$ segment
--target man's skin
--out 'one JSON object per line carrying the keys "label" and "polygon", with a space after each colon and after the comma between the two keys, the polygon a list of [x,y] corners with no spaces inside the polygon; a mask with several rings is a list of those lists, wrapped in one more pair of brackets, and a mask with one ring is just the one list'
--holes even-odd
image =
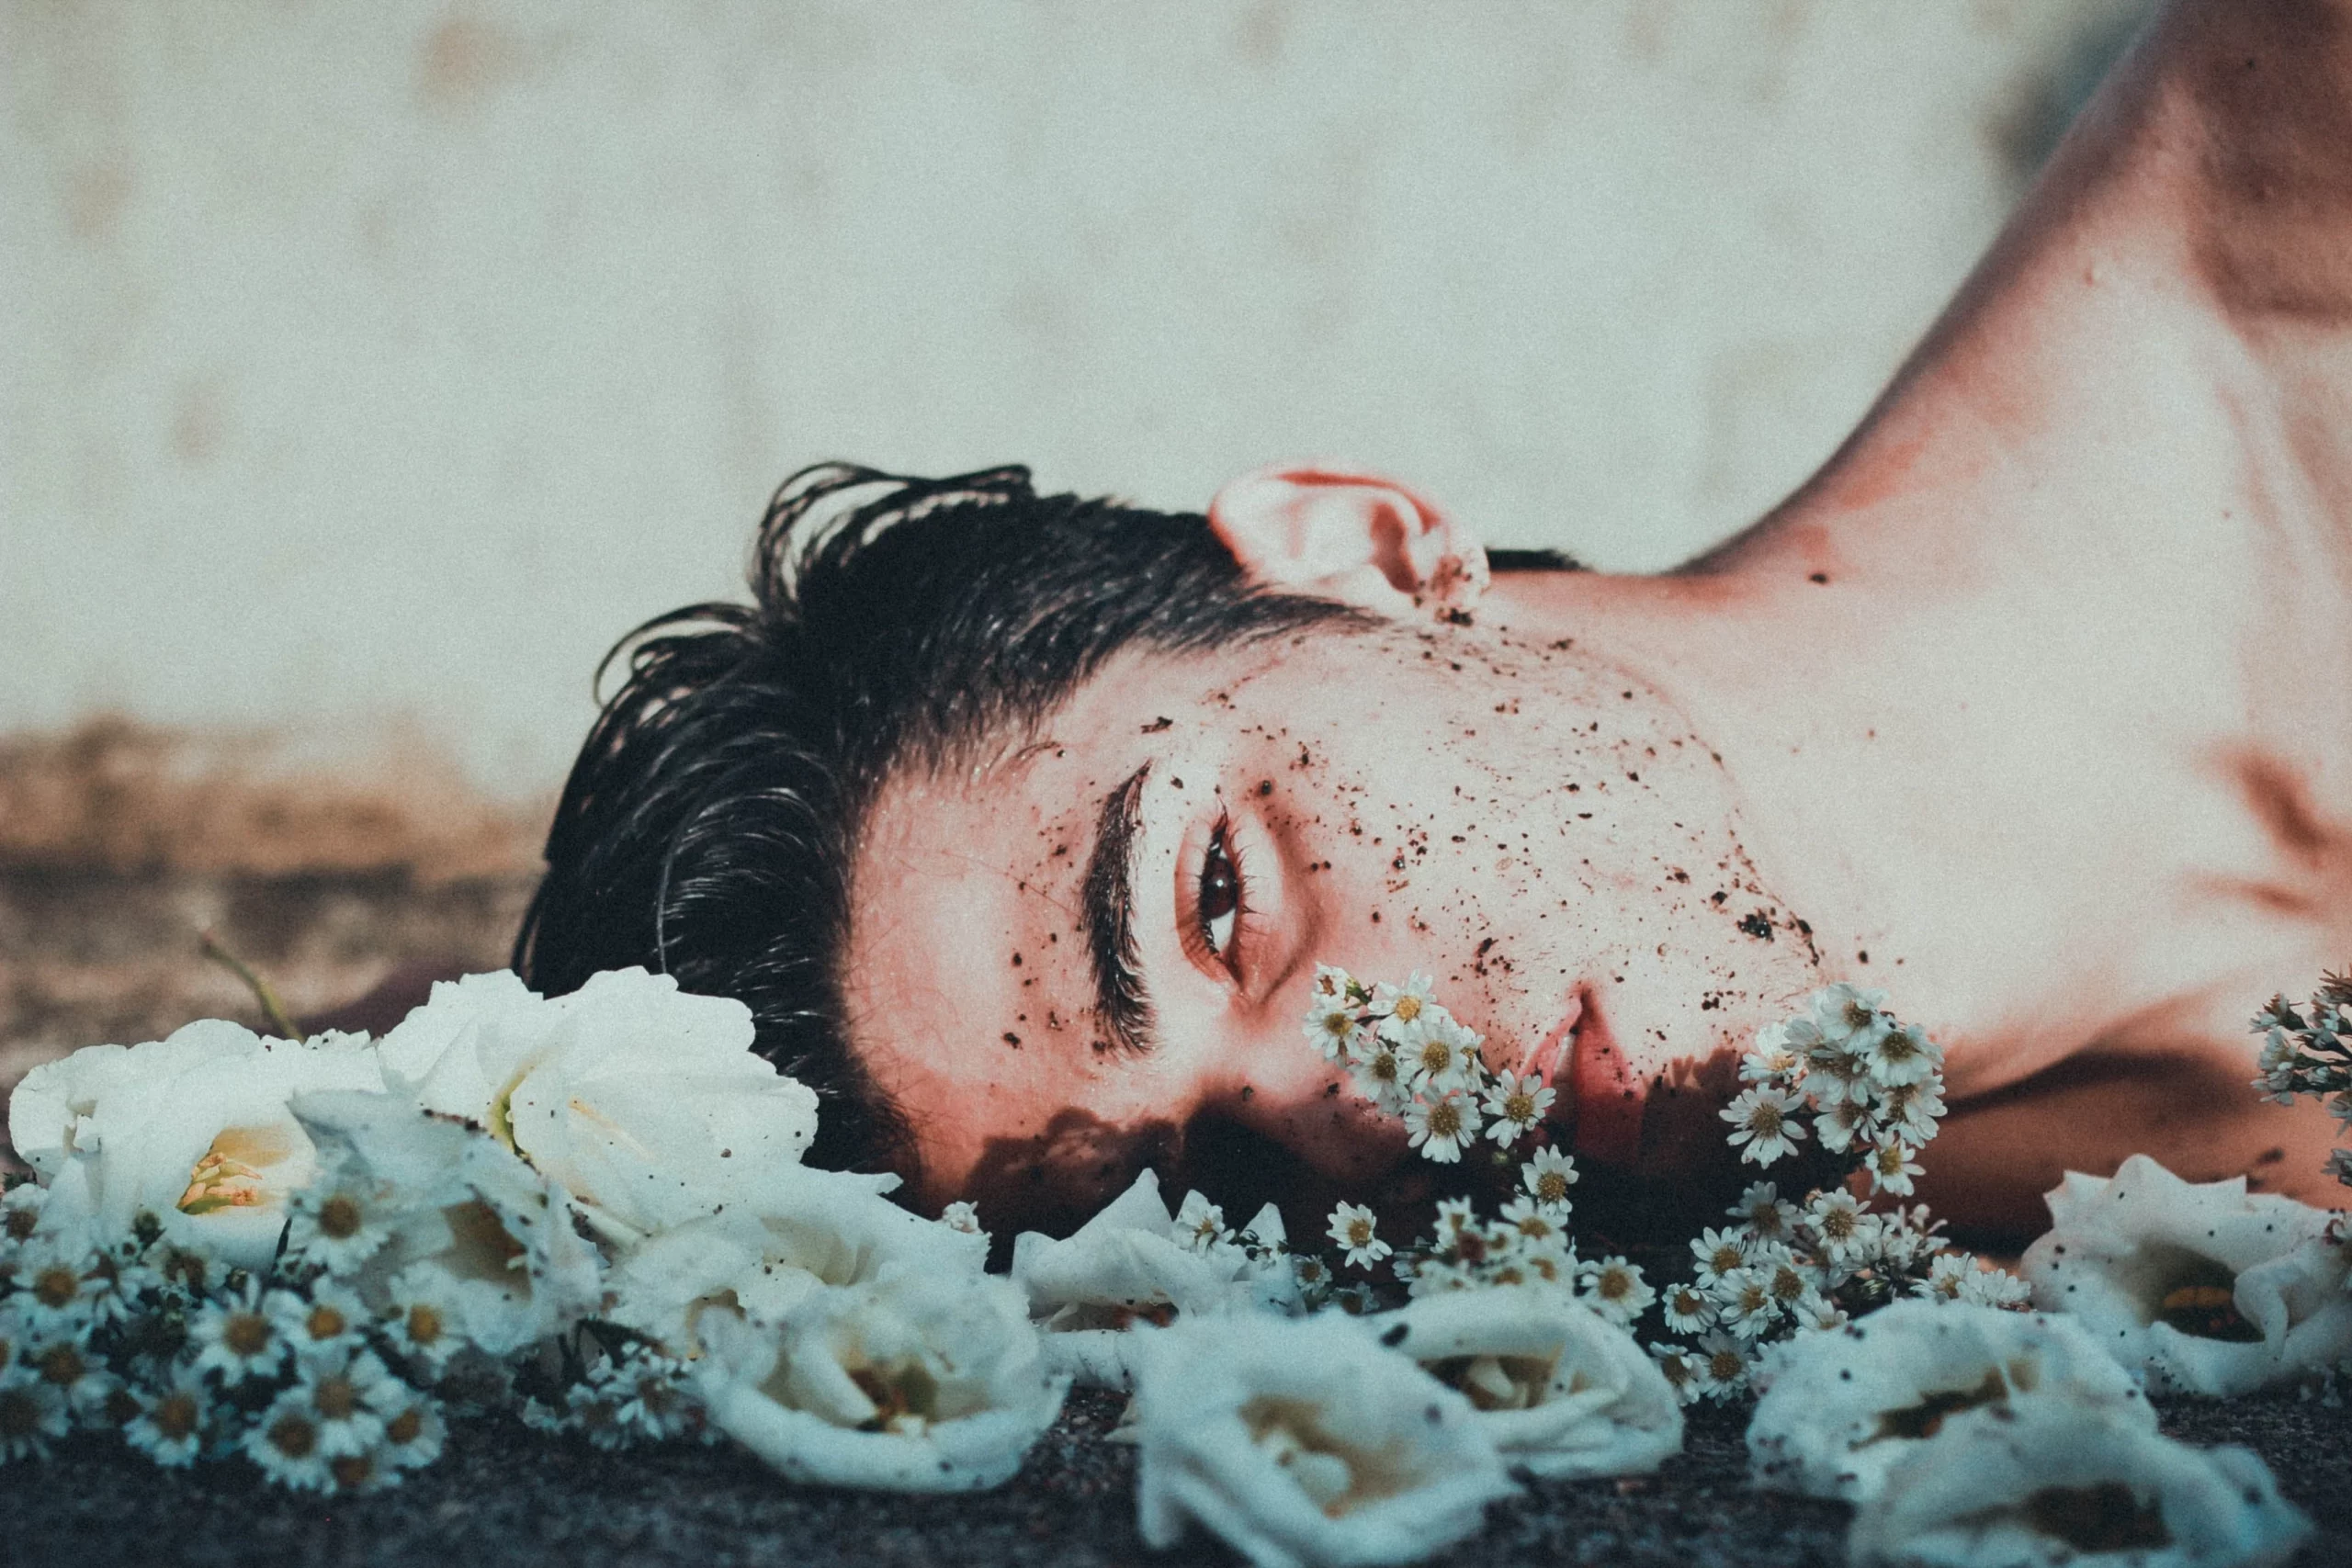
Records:
{"label": "man's skin", "polygon": [[[893,780],[866,824],[844,970],[855,1045],[917,1128],[920,1202],[976,1196],[988,1223],[1069,1223],[1149,1161],[1185,1169],[1213,1148],[1307,1211],[1348,1191],[1408,1195],[1402,1129],[1359,1102],[1298,1031],[1316,960],[1385,980],[1423,968],[1499,1066],[1539,1069],[1562,1091],[1553,1125],[1588,1167],[1681,1198],[1717,1168],[1729,1066],[1755,1031],[1833,978],[1875,986],[1948,1047],[1950,1115],[1921,1190],[1959,1225],[2028,1234],[2064,1168],[2104,1171],[2139,1149],[2199,1180],[2244,1172],[2257,1186],[2326,1203],[2329,1117],[2257,1100],[2247,1016],[2276,990],[2300,995],[2352,954],[2352,3],[2198,0],[2164,16],[2097,98],[1974,276],[1855,435],[1802,491],[1738,538],[1674,575],[1508,574],[1482,597],[1397,554],[1396,536],[1454,536],[1408,491],[1294,470],[1221,502],[1219,530],[1269,579],[1365,604],[1387,624],[1188,660],[1124,656],[1046,722],[944,777]],[[1096,1004],[1085,884],[1107,796],[1138,823],[1132,927],[1155,1018],[1148,1049],[1124,1041]],[[1245,883],[1238,937],[1194,917],[1204,856],[1222,822]]]}

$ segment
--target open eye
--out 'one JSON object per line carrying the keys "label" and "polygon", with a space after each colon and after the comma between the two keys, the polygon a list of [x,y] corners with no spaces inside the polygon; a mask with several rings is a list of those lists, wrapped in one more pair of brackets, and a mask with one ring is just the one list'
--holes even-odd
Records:
{"label": "open eye", "polygon": [[1218,823],[1203,859],[1197,893],[1195,919],[1198,930],[1210,954],[1231,969],[1235,966],[1233,945],[1243,905],[1241,879],[1228,845],[1227,824]]}

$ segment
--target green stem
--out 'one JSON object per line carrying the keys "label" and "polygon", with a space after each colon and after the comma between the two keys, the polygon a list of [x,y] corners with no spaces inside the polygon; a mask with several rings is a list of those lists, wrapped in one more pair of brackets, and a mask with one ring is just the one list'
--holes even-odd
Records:
{"label": "green stem", "polygon": [[200,951],[204,956],[226,968],[243,983],[255,998],[272,1025],[283,1038],[298,1042],[305,1038],[303,1032],[296,1026],[275,991],[256,972],[224,946],[209,930],[200,932]]}

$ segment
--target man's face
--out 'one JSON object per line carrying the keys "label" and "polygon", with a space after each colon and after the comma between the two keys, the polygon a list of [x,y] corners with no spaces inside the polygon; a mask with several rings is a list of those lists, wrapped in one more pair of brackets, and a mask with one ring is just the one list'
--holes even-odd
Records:
{"label": "man's face", "polygon": [[1302,1031],[1317,963],[1340,964],[1368,983],[1430,972],[1438,998],[1485,1037],[1488,1066],[1541,1071],[1558,1091],[1554,1131],[1584,1162],[1652,1179],[1686,1177],[1722,1145],[1718,1107],[1740,1044],[1815,983],[1808,939],[1748,868],[1720,763],[1651,691],[1566,642],[1532,646],[1482,629],[1396,627],[1363,633],[1312,632],[1206,656],[1122,655],[1028,736],[950,777],[904,771],[876,800],[853,871],[852,931],[844,960],[853,1047],[913,1123],[922,1204],[972,1197],[991,1226],[1075,1224],[1149,1164],[1231,1204],[1280,1197],[1298,1223],[1342,1194],[1401,1202],[1422,1194],[1401,1121],[1378,1114]]}

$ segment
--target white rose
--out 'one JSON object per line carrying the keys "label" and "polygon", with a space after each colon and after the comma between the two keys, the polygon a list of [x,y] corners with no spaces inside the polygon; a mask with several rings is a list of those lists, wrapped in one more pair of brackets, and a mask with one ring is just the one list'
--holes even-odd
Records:
{"label": "white rose", "polygon": [[2053,1226],[2029,1247],[2020,1264],[2039,1308],[2072,1314],[2125,1365],[2143,1368],[2161,1385],[2211,1396],[2234,1396],[2331,1366],[2352,1354],[2352,1296],[2344,1289],[2352,1252],[2335,1239],[2336,1214],[2275,1195],[2247,1193],[2244,1178],[2199,1184],[2186,1182],[2146,1156],[2135,1154],[2107,1180],[2072,1172],[2046,1198]]}
{"label": "white rose", "polygon": [[1405,1562],[1419,1560],[1478,1529],[1487,1503],[1515,1492],[1487,1430],[1465,1400],[1403,1355],[1384,1348],[1359,1320],[1329,1312],[1299,1320],[1256,1314],[1182,1318],[1171,1328],[1144,1333],[1138,1388],[1129,1414],[1139,1449],[1138,1510],[1142,1539],[1156,1551],[1174,1547],[1195,1521],[1262,1568]]}
{"label": "white rose", "polygon": [[422,1111],[404,1092],[304,1094],[295,1104],[305,1126],[334,1161],[338,1178],[363,1177],[370,1194],[370,1223],[382,1225],[388,1239],[370,1253],[352,1280],[370,1305],[380,1309],[394,1301],[429,1304],[453,1331],[494,1355],[509,1354],[557,1333],[602,1307],[605,1294],[600,1255],[574,1228],[571,1207],[562,1188],[480,1129]]}
{"label": "white rose", "polygon": [[718,1211],[749,1192],[764,1168],[797,1163],[817,1129],[817,1097],[752,1052],[756,1032],[748,1009],[733,999],[684,994],[672,977],[630,969],[597,975],[570,997],[542,998],[508,972],[446,983],[381,1043],[387,1070],[412,1085],[426,1108],[479,1122],[563,1187],[606,1236],[628,1243]]}
{"label": "white rose", "polygon": [[1383,1344],[1416,1359],[1435,1377],[1464,1394],[1507,1463],[1548,1479],[1651,1473],[1682,1445],[1683,1419],[1679,1400],[1660,1369],[1627,1331],[1558,1289],[1520,1286],[1442,1292],[1363,1320]]}
{"label": "white rose", "polygon": [[2064,1315],[2026,1314],[1963,1303],[1915,1300],[1899,1302],[1845,1327],[1803,1333],[1767,1350],[1758,1379],[1765,1386],[1746,1436],[1757,1486],[1852,1501],[1874,1496],[1891,1469],[1966,1410],[2061,1401],[2090,1409],[2112,1425],[2153,1431],[2156,1418],[2132,1375],[2107,1354],[2098,1340]]}
{"label": "white rose", "polygon": [[863,1285],[819,1288],[775,1325],[763,1328],[722,1314],[707,1320],[707,1355],[695,1364],[695,1382],[714,1423],[786,1476],[801,1483],[910,1492],[962,1491],[999,1485],[1016,1472],[1024,1454],[1057,1415],[1069,1382],[1046,1371],[1018,1292],[1002,1280],[974,1272],[952,1274],[893,1267]]}
{"label": "white rose", "polygon": [[613,1319],[655,1337],[678,1357],[700,1354],[699,1319],[714,1307],[770,1325],[820,1289],[870,1283],[893,1266],[947,1278],[977,1277],[984,1271],[989,1238],[913,1214],[887,1200],[897,1178],[833,1172],[792,1164],[764,1171],[752,1191],[722,1213],[681,1225],[627,1250],[612,1273]]}
{"label": "white rose", "polygon": [[271,1261],[288,1217],[288,1201],[318,1170],[316,1147],[288,1107],[290,1097],[304,1090],[381,1088],[377,1054],[361,1037],[329,1035],[306,1043],[263,1039],[232,1021],[208,1021],[188,1025],[164,1041],[130,1047],[96,1046],[31,1070],[10,1101],[10,1140],[51,1190],[44,1228],[85,1227],[95,1237],[127,1234],[141,1213],[153,1213],[176,1242],[209,1251],[231,1265],[259,1269]]}
{"label": "white rose", "polygon": [[[1136,1342],[1126,1330],[1137,1325],[1164,1325],[1181,1315],[1261,1309],[1293,1314],[1299,1309],[1295,1279],[1289,1268],[1254,1264],[1241,1247],[1222,1241],[1197,1247],[1184,1243],[1163,1201],[1156,1172],[1146,1168],[1122,1195],[1066,1239],[1025,1232],[1015,1238],[1011,1278],[1027,1293],[1032,1315],[1046,1333],[1048,1362],[1075,1375],[1083,1385],[1125,1390],[1134,1385]],[[1280,1223],[1261,1213],[1253,1229]]]}
{"label": "white rose", "polygon": [[1916,1446],[1886,1474],[1881,1493],[1859,1507],[1849,1529],[1849,1552],[1855,1568],[2058,1568],[2071,1563],[2129,1562],[2136,1568],[2265,1568],[2285,1562],[2310,1533],[2310,1522],[2282,1498],[2261,1459],[2245,1449],[2198,1450],[2166,1439],[2141,1423],[2116,1423],[2097,1407],[2048,1400],[1958,1416],[1934,1439]]}

